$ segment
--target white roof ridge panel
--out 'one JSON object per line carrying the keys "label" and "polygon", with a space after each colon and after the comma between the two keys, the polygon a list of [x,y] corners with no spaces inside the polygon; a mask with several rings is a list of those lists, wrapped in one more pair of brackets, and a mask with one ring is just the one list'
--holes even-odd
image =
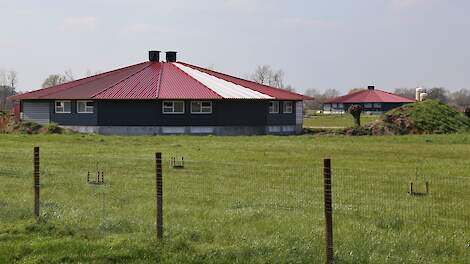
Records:
{"label": "white roof ridge panel", "polygon": [[172,63],[177,67],[213,91],[221,96],[226,99],[274,99],[274,97],[258,92],[237,84],[221,79],[206,73],[178,63]]}

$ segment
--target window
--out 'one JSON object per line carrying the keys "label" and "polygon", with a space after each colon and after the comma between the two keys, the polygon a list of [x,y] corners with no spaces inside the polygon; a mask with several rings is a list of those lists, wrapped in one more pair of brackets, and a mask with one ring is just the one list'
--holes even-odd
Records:
{"label": "window", "polygon": [[277,101],[270,101],[269,106],[269,113],[279,113],[279,102]]}
{"label": "window", "polygon": [[69,101],[55,101],[55,113],[71,113],[71,102]]}
{"label": "window", "polygon": [[283,113],[293,113],[293,102],[289,101],[285,102],[283,102]]}
{"label": "window", "polygon": [[163,113],[168,114],[184,114],[184,101],[163,101],[162,110],[163,108]]}
{"label": "window", "polygon": [[324,104],[323,107],[324,111],[330,111],[331,107],[331,104]]}
{"label": "window", "polygon": [[374,108],[381,108],[381,103],[374,103]]}
{"label": "window", "polygon": [[191,113],[194,114],[208,114],[212,113],[212,102],[208,101],[192,101],[191,104]]}
{"label": "window", "polygon": [[372,103],[365,103],[364,106],[364,108],[372,108]]}
{"label": "window", "polygon": [[338,103],[338,109],[344,109],[344,107],[343,103]]}
{"label": "window", "polygon": [[338,104],[337,103],[333,103],[332,106],[332,108],[336,109],[338,106]]}
{"label": "window", "polygon": [[92,101],[77,101],[77,113],[93,113],[94,109],[94,102]]}

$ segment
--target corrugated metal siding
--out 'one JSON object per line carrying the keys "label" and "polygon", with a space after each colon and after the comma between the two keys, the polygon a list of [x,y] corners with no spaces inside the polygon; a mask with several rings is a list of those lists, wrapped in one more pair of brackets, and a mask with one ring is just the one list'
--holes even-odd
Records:
{"label": "corrugated metal siding", "polygon": [[205,73],[216,78],[229,82],[266,95],[273,98],[280,100],[309,100],[313,98],[302,95],[285,90],[264,85],[254,82],[235,77],[225,74],[213,71],[192,65],[182,62],[178,62],[181,64],[188,67]]}
{"label": "corrugated metal siding", "polygon": [[224,98],[229,99],[273,99],[273,97],[267,95],[251,89],[246,88],[242,86],[211,75],[193,68],[188,67],[182,64],[176,63],[173,64],[182,70],[190,76],[206,86]]}
{"label": "corrugated metal siding", "polygon": [[296,121],[296,125],[303,125],[304,116],[303,113],[303,103],[302,101],[299,101],[295,102],[295,109]]}
{"label": "corrugated metal siding", "polygon": [[50,105],[49,101],[33,101],[35,102],[28,101],[24,101],[22,102],[23,106],[23,120],[37,123],[42,124],[48,124],[50,121],[50,110],[49,105]]}
{"label": "corrugated metal siding", "polygon": [[49,99],[116,99],[121,100],[132,99],[249,99],[258,99],[269,100],[275,98],[281,100],[302,100],[310,98],[294,93],[248,81],[181,62],[175,63],[146,62],[63,84],[11,97],[12,100]]}
{"label": "corrugated metal siding", "polygon": [[157,96],[157,91],[160,78],[161,67],[161,63],[152,63],[142,70],[136,73],[122,81],[94,95],[93,98],[98,99],[155,99]]}
{"label": "corrugated metal siding", "polygon": [[163,67],[161,82],[159,87],[158,98],[161,99],[224,99],[215,92],[196,80],[180,69],[174,65],[170,63],[164,63],[162,67]]}

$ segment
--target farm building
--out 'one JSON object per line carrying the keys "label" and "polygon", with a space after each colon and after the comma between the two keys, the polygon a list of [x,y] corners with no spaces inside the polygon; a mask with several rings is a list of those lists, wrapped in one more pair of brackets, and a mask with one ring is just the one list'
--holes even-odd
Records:
{"label": "farm building", "polygon": [[345,113],[351,105],[362,105],[364,113],[379,114],[395,108],[399,107],[404,104],[416,102],[412,99],[376,89],[374,86],[368,86],[368,89],[366,89],[355,92],[329,100],[323,104],[323,112],[326,113],[338,114]]}
{"label": "farm building", "polygon": [[160,51],[149,51],[149,61],[59,85],[22,94],[9,98],[20,104],[21,120],[36,122],[41,124],[56,123],[63,127],[82,132],[129,135],[178,134],[207,134],[230,135],[276,134],[292,134],[301,133],[303,122],[303,101],[311,98],[292,92],[267,86],[182,62],[176,60],[176,52],[166,52],[166,62],[160,61]]}

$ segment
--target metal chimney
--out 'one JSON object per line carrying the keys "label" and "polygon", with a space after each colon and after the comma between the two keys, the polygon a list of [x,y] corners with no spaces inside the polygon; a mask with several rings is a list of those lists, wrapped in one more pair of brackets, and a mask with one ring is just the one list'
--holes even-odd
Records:
{"label": "metal chimney", "polygon": [[375,88],[375,86],[368,86],[368,90],[374,90]]}
{"label": "metal chimney", "polygon": [[159,62],[160,60],[160,51],[150,51],[148,52],[149,56],[149,61],[154,62]]}
{"label": "metal chimney", "polygon": [[177,60],[177,52],[175,51],[167,51],[166,54],[166,62],[176,62]]}

